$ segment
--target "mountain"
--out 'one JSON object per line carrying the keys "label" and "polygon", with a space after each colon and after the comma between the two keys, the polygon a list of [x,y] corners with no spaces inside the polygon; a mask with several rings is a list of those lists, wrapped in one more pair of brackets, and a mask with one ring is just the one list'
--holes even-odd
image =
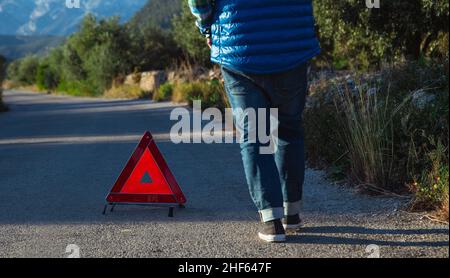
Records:
{"label": "mountain", "polygon": [[91,13],[100,18],[114,16],[120,16],[122,22],[126,22],[140,9],[148,2],[145,0],[68,0],[75,3],[79,1],[79,8],[69,8],[66,4],[66,0],[0,0],[0,35],[40,36],[66,36],[76,31],[78,25],[87,13]]}
{"label": "mountain", "polygon": [[50,49],[62,43],[67,36],[76,31],[80,22],[86,14],[93,13],[98,19],[113,16],[120,16],[122,23],[127,22],[132,28],[139,29],[151,24],[156,25],[164,29],[170,29],[172,18],[181,11],[180,0],[80,0],[80,8],[68,8],[65,0],[0,0],[0,54],[11,60],[23,57],[27,54],[44,54]]}
{"label": "mountain", "polygon": [[129,24],[132,28],[142,28],[150,24],[158,26],[164,29],[171,29],[171,22],[173,17],[181,12],[181,0],[148,0],[146,4],[130,19]]}
{"label": "mountain", "polygon": [[0,35],[0,54],[10,60],[18,59],[28,54],[36,54],[38,55],[45,54],[52,48],[61,44],[65,39],[64,37],[50,36],[20,36],[4,35]]}

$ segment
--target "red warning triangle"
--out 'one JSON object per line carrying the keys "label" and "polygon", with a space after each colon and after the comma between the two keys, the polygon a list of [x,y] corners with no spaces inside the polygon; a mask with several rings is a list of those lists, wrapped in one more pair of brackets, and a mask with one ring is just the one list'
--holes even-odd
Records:
{"label": "red warning triangle", "polygon": [[167,204],[178,204],[183,205],[186,203],[186,199],[173,175],[154,141],[150,132],[146,132],[124,169],[115,183],[111,191],[106,198],[107,202],[111,204],[119,203],[142,204],[160,203]]}

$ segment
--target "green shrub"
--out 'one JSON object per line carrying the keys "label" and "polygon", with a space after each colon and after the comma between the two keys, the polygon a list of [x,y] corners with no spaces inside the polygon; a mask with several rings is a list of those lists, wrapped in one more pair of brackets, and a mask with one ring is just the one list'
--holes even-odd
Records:
{"label": "green shrub", "polygon": [[39,90],[51,90],[55,89],[58,85],[59,81],[58,79],[58,75],[54,72],[52,70],[48,64],[43,63],[38,66],[37,70],[36,79],[36,84]]}
{"label": "green shrub", "polygon": [[223,86],[219,81],[199,81],[195,82],[175,84],[172,96],[172,101],[177,102],[188,102],[191,106],[194,100],[200,100],[202,103],[202,108],[215,107],[221,109],[223,109],[229,106],[226,98]]}
{"label": "green shrub", "polygon": [[313,1],[315,14],[321,45],[323,49],[322,59],[341,68],[347,68],[364,70],[368,68],[381,67],[384,62],[396,62],[404,58],[411,59],[417,61],[421,56],[434,57],[448,56],[448,35],[449,3],[445,0],[409,0],[381,1],[381,9],[367,9],[365,1],[355,0],[340,1],[319,0]]}
{"label": "green shrub", "polygon": [[114,86],[105,92],[103,96],[107,98],[124,99],[138,99],[148,97],[148,93],[142,91],[139,85],[132,85],[122,84],[124,85]]}
{"label": "green shrub", "polygon": [[35,84],[36,80],[37,72],[39,65],[39,59],[35,56],[29,55],[21,59],[13,62],[8,66],[7,74],[9,79],[18,84],[23,85],[30,85]]}
{"label": "green shrub", "polygon": [[92,86],[93,85],[86,81],[68,81],[62,80],[58,85],[56,89],[56,91],[74,96],[99,96],[97,89]]}
{"label": "green shrub", "polygon": [[412,209],[429,210],[435,210],[440,208],[447,201],[448,203],[449,187],[449,174],[448,157],[444,157],[448,150],[441,142],[434,143],[435,145],[435,149],[430,151],[425,159],[428,163],[428,167],[424,169],[413,184],[412,188],[415,192],[415,199],[412,205]]}
{"label": "green shrub", "polygon": [[172,22],[173,26],[173,35],[175,40],[186,55],[193,60],[198,64],[205,65],[211,65],[210,58],[210,50],[203,35],[201,35],[198,29],[194,24],[195,18],[191,13],[189,9],[187,1],[181,1],[182,11],[180,15],[174,17]]}
{"label": "green shrub", "polygon": [[162,84],[156,91],[153,96],[153,100],[158,101],[166,101],[171,99],[173,91],[174,86],[170,83],[167,82],[167,83]]}
{"label": "green shrub", "polygon": [[0,112],[4,111],[6,110],[6,106],[4,105],[2,97],[3,89],[3,83],[5,75],[5,69],[6,59],[2,56],[0,54]]}

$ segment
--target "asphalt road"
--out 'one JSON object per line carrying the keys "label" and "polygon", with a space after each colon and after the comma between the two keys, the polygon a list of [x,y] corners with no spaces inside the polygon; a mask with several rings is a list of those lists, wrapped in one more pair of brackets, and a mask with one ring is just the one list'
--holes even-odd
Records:
{"label": "asphalt road", "polygon": [[[331,184],[320,171],[307,170],[303,216],[306,226],[299,233],[290,235],[288,241],[282,244],[266,244],[257,240],[258,218],[246,188],[238,146],[227,144],[172,144],[168,134],[173,122],[168,119],[174,104],[145,101],[87,99],[45,95],[20,91],[6,91],[3,97],[11,110],[0,114],[0,257],[67,257],[66,246],[75,243],[80,249],[81,257],[362,257],[371,255],[366,251],[367,245],[378,245],[380,257],[449,257],[449,226],[428,221],[402,211],[402,201],[395,198],[362,196],[345,187]],[[145,130],[150,130],[157,139],[157,143],[185,193],[188,200],[187,209],[176,210],[174,218],[167,218],[167,210],[144,207],[120,207],[105,216],[101,215],[105,197]]]}

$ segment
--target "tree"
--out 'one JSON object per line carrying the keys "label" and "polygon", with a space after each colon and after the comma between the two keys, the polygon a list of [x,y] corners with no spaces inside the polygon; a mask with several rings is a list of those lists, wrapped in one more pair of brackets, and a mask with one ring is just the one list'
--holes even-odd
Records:
{"label": "tree", "polygon": [[75,83],[83,83],[93,90],[93,94],[99,95],[105,90],[109,88],[113,80],[116,76],[125,74],[131,71],[132,67],[132,45],[129,32],[121,25],[118,17],[114,17],[103,20],[97,21],[93,15],[87,15],[83,21],[78,32],[69,37],[62,50],[63,62],[63,78],[64,82]]}
{"label": "tree", "polygon": [[32,55],[29,55],[24,58],[20,60],[19,61],[17,67],[17,72],[15,72],[16,76],[13,76],[13,80],[14,80],[27,85],[31,85],[35,83],[36,79],[37,70],[39,65],[39,60],[36,56]]}
{"label": "tree", "polygon": [[420,56],[431,55],[432,46],[443,36],[447,36],[447,50],[448,48],[448,33],[449,5],[447,0],[411,0],[381,1],[381,9],[367,9],[365,1],[353,0],[344,1],[316,0],[314,4],[320,39],[325,52],[329,56],[325,58],[337,60],[345,59],[359,67],[365,67],[369,65],[378,65],[383,61],[393,61],[402,57],[417,60]]}
{"label": "tree", "polygon": [[170,64],[181,56],[181,52],[177,44],[174,40],[170,32],[153,25],[150,25],[145,28],[130,32],[131,36],[133,66],[135,70],[141,71],[156,70],[160,70],[165,68]]}
{"label": "tree", "polygon": [[194,23],[195,19],[191,13],[187,1],[182,1],[182,11],[180,15],[175,17],[172,22],[173,26],[173,35],[175,40],[178,44],[184,53],[187,57],[193,59],[197,63],[203,65],[210,65],[210,50],[206,43],[205,36],[201,35]]}

